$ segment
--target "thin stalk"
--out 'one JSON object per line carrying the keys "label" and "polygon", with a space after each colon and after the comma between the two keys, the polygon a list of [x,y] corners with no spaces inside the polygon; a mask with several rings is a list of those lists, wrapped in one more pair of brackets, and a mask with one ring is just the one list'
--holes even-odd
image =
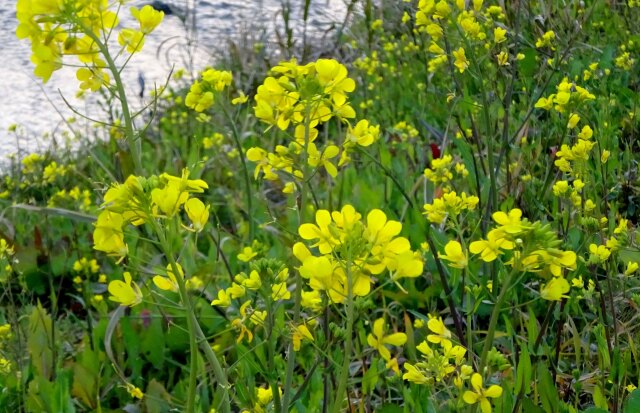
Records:
{"label": "thin stalk", "polygon": [[503,305],[507,295],[507,293],[510,288],[511,281],[514,273],[512,270],[501,287],[501,291],[493,308],[488,329],[480,359],[479,371],[483,371],[486,364],[487,357],[489,352],[492,347],[500,311]]}
{"label": "thin stalk", "polygon": [[241,159],[243,170],[243,175],[245,183],[247,210],[247,214],[249,221],[249,229],[250,239],[254,239],[255,226],[254,222],[252,200],[253,194],[252,196],[251,180],[247,163],[245,158],[245,154],[241,145],[238,131],[235,120],[231,117],[225,108],[223,111],[229,120],[231,126],[233,138]]}
{"label": "thin stalk", "polygon": [[332,410],[333,413],[340,413],[343,399],[343,394],[347,391],[347,400],[349,400],[349,396],[347,390],[347,386],[350,370],[350,360],[353,344],[354,303],[353,288],[351,269],[351,263],[349,259],[346,266],[347,284],[347,297],[346,306],[347,314],[346,339],[343,362],[338,380],[338,385]]}
{"label": "thin stalk", "polygon": [[199,343],[208,361],[211,365],[218,384],[222,389],[222,400],[220,408],[221,412],[225,413],[229,413],[230,409],[230,405],[228,391],[229,385],[223,369],[215,353],[209,344],[195,316],[193,304],[186,289],[185,283],[179,272],[177,264],[164,232],[156,222],[152,222],[159,239],[162,250],[169,261],[170,266],[177,282],[180,296],[187,314],[187,325],[190,338],[190,366],[189,385],[187,403],[187,413],[195,413],[195,396],[197,381],[197,347]]}
{"label": "thin stalk", "polygon": [[[310,174],[307,160],[308,154],[308,148],[310,140],[311,108],[307,107],[305,113],[305,137],[304,135],[305,142],[302,154],[303,181],[299,186],[298,209],[298,224],[301,225],[305,222],[306,202],[305,202],[307,187],[305,180],[307,180]],[[287,352],[288,356],[283,393],[282,407],[281,412],[288,413],[295,365],[295,353],[293,349],[293,342],[291,341],[288,346]],[[296,286],[294,292],[294,298],[293,321],[296,326],[299,323],[301,310],[302,285],[303,281],[299,274],[296,278]]]}
{"label": "thin stalk", "polygon": [[80,23],[84,33],[88,36],[95,42],[105,59],[110,71],[113,76],[116,89],[121,105],[124,119],[125,133],[133,161],[134,165],[134,171],[138,176],[143,174],[141,159],[141,144],[139,139],[136,139],[131,115],[123,83],[118,69],[106,45],[101,41],[97,35],[90,30],[87,29]]}

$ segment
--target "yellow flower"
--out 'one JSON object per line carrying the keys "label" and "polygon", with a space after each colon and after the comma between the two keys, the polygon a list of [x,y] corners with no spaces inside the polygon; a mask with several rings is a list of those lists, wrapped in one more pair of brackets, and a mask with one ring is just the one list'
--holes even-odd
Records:
{"label": "yellow flower", "polygon": [[445,246],[445,255],[439,253],[438,257],[444,260],[449,261],[449,266],[462,269],[466,268],[468,261],[466,253],[463,252],[462,247],[460,243],[456,241],[449,241]]}
{"label": "yellow flower", "polygon": [[281,300],[285,300],[290,298],[291,296],[290,292],[287,288],[286,282],[276,284],[272,285],[272,298],[274,301]]}
{"label": "yellow flower", "polygon": [[329,175],[335,178],[337,175],[337,169],[330,160],[335,157],[339,154],[339,148],[334,145],[329,145],[321,152],[319,151],[314,143],[309,143],[307,148],[308,156],[308,164],[313,167],[324,167]]}
{"label": "yellow flower", "polygon": [[108,291],[112,295],[108,298],[112,301],[118,302],[122,305],[132,307],[142,302],[143,295],[138,285],[134,282],[132,282],[132,275],[128,272],[123,272],[124,282],[119,280],[111,281],[108,286]]}
{"label": "yellow flower", "polygon": [[226,291],[222,289],[218,291],[218,298],[213,300],[210,305],[213,305],[223,307],[227,307],[231,305],[231,301],[229,296],[226,292]]}
{"label": "yellow flower", "polygon": [[487,240],[473,241],[469,247],[469,251],[474,254],[481,254],[481,259],[486,262],[493,262],[498,256],[502,254],[501,250],[511,250],[515,246],[514,243],[501,236],[501,231],[493,230],[487,234]]}
{"label": "yellow flower", "polygon": [[569,283],[562,277],[553,277],[549,282],[542,287],[540,293],[542,298],[546,300],[553,301],[559,301],[564,298],[568,297],[565,295],[570,289]]}
{"label": "yellow flower", "polygon": [[305,340],[314,341],[313,336],[305,324],[300,324],[294,328],[292,336],[293,348],[296,352],[300,350],[302,340],[307,339]]}
{"label": "yellow flower", "polygon": [[459,49],[452,52],[455,60],[454,59],[454,64],[458,69],[460,73],[463,73],[469,66],[469,62],[466,57],[464,48],[460,47]]}
{"label": "yellow flower", "polygon": [[578,114],[574,113],[572,113],[569,118],[569,120],[567,124],[567,128],[570,129],[574,129],[580,120],[580,116]]}
{"label": "yellow flower", "polygon": [[[251,290],[257,290],[262,286],[262,282],[259,274],[257,270],[252,270],[249,276],[249,278],[245,278],[238,282],[241,282],[242,286]],[[236,276],[236,281],[238,281],[238,276]]]}
{"label": "yellow flower", "polygon": [[331,223],[331,214],[326,210],[318,210],[316,213],[316,221],[317,225],[311,224],[303,224],[299,227],[298,232],[303,239],[308,240],[318,239],[318,242],[312,246],[317,246],[322,254],[326,254],[332,251],[334,245],[337,245],[338,241],[329,230],[329,226]]}
{"label": "yellow flower", "polygon": [[385,328],[386,324],[383,318],[379,318],[374,322],[373,329],[373,334],[369,334],[367,337],[367,343],[378,351],[382,358],[388,361],[392,358],[389,351],[385,346],[385,344],[396,346],[401,346],[405,344],[407,340],[407,337],[405,333],[394,333],[389,335],[385,335]]}
{"label": "yellow flower", "polygon": [[128,253],[128,249],[127,245],[124,241],[124,235],[123,231],[124,219],[122,215],[105,210],[98,216],[93,234],[94,245],[94,249],[105,252],[109,255],[124,257]]}
{"label": "yellow flower", "polygon": [[170,181],[162,188],[156,188],[151,191],[151,196],[153,204],[161,210],[167,217],[171,217],[177,213],[181,205],[182,205],[189,199],[189,194],[182,189],[176,182]]}
{"label": "yellow flower", "polygon": [[227,294],[233,299],[239,298],[243,297],[246,293],[245,287],[239,284],[234,282],[231,287],[227,288],[226,293]]}
{"label": "yellow flower", "polygon": [[434,333],[427,336],[427,340],[432,343],[444,345],[447,344],[451,344],[450,340],[451,338],[451,333],[446,327],[441,317],[431,317],[428,322],[427,325],[430,331]]}
{"label": "yellow flower", "polygon": [[133,397],[139,399],[143,399],[144,395],[142,391],[137,387],[127,382],[126,386],[128,393]]}
{"label": "yellow flower", "polygon": [[593,132],[592,128],[588,125],[585,125],[582,129],[578,136],[579,139],[588,140],[593,136]]}
{"label": "yellow flower", "polygon": [[191,221],[193,229],[197,232],[200,232],[208,221],[209,217],[209,205],[205,206],[203,202],[196,198],[191,198],[185,203],[184,208],[187,215]]}
{"label": "yellow flower", "polygon": [[506,36],[507,32],[506,30],[500,27],[496,27],[495,29],[494,27],[494,39],[495,43],[500,43],[506,40]]}
{"label": "yellow flower", "polygon": [[232,99],[231,103],[234,105],[242,104],[247,102],[248,100],[248,96],[246,96],[241,90],[239,93],[239,96],[233,99]]}
{"label": "yellow flower", "polygon": [[130,11],[133,17],[139,22],[140,26],[140,31],[144,34],[148,34],[152,32],[162,21],[164,16],[164,12],[155,10],[151,5],[146,5],[140,10],[134,7],[130,7]]}
{"label": "yellow flower", "polygon": [[488,398],[498,398],[502,395],[503,389],[497,385],[492,385],[487,389],[483,388],[483,383],[482,376],[475,372],[471,378],[471,384],[474,390],[472,391],[467,390],[463,395],[463,399],[466,403],[471,404],[479,403],[481,408],[482,413],[490,413],[492,409],[491,404]]}
{"label": "yellow flower", "polygon": [[501,51],[497,56],[496,54],[497,61],[500,67],[501,66],[508,66],[509,64],[508,60],[509,56],[507,52]]}
{"label": "yellow flower", "polygon": [[626,269],[624,273],[625,275],[630,276],[637,271],[639,267],[639,263],[637,262],[628,262]]}
{"label": "yellow flower", "polygon": [[507,213],[500,211],[493,213],[492,216],[493,220],[500,225],[500,230],[512,235],[518,234],[524,229],[523,225],[521,221],[522,212],[519,208],[515,208]]}
{"label": "yellow flower", "polygon": [[252,259],[258,255],[257,252],[253,251],[252,247],[248,246],[244,247],[242,252],[237,255],[237,257],[240,261],[247,262],[251,261]]}
{"label": "yellow flower", "polygon": [[604,245],[590,244],[589,249],[591,255],[589,260],[596,264],[607,260],[612,252]]}
{"label": "yellow flower", "polygon": [[406,371],[407,372],[403,375],[403,379],[417,384],[428,384],[431,380],[413,365],[407,362],[403,364]]}
{"label": "yellow flower", "polygon": [[144,33],[140,31],[132,29],[125,28],[120,31],[118,38],[118,41],[121,46],[126,47],[127,52],[132,53],[139,52],[142,48],[144,44]]}

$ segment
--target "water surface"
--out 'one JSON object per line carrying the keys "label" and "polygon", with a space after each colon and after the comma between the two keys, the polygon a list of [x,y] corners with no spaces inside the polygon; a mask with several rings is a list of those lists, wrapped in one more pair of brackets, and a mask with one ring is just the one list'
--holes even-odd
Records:
{"label": "water surface", "polygon": [[[25,153],[46,148],[51,142],[42,135],[53,134],[60,140],[61,132],[68,129],[63,119],[74,117],[79,120],[73,127],[91,137],[91,122],[80,122],[81,118],[68,108],[61,95],[79,112],[105,121],[104,114],[95,103],[95,98],[79,99],[75,97],[79,83],[75,77],[75,68],[65,67],[53,73],[49,82],[43,85],[40,79],[33,76],[33,66],[30,61],[30,41],[16,39],[15,1],[1,1],[0,6],[0,103],[0,159],[4,159],[12,153],[20,152]],[[173,15],[166,16],[161,25],[146,38],[143,50],[135,55],[123,73],[123,80],[127,85],[134,111],[145,102],[137,95],[141,92],[139,78],[144,77],[144,95],[148,96],[154,85],[164,84],[172,67],[181,68],[192,63],[195,71],[213,62],[228,38],[249,32],[257,37],[264,31],[271,33],[283,23],[280,15],[283,0],[188,0],[195,12],[195,31],[189,30],[183,19]],[[346,8],[343,0],[313,0],[308,21],[310,35],[319,35],[345,16]],[[127,8],[132,5],[140,7],[151,2],[136,0],[127,3],[121,13],[120,27],[136,27]],[[303,0],[290,0],[293,20],[301,21]],[[169,0],[164,2],[179,12],[185,8],[187,0]],[[15,134],[8,131],[9,125],[20,124],[21,138],[17,141]],[[188,39],[196,40],[197,47],[187,48]],[[76,63],[73,57],[67,62]]]}

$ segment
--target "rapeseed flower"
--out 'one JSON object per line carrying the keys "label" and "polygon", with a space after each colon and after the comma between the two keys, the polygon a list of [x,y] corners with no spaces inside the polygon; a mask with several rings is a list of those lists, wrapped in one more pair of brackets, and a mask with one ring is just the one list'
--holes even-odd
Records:
{"label": "rapeseed flower", "polygon": [[132,281],[132,275],[128,272],[124,272],[123,275],[124,281],[118,280],[111,281],[108,286],[108,290],[110,294],[109,300],[120,303],[120,305],[132,307],[142,302],[143,295],[138,285]]}
{"label": "rapeseed flower", "polygon": [[503,390],[499,385],[492,385],[486,389],[483,386],[482,376],[478,373],[474,373],[471,378],[471,384],[473,388],[473,392],[468,390],[463,394],[463,399],[466,403],[471,404],[479,403],[482,413],[491,413],[491,404],[488,398],[497,398],[501,397]]}
{"label": "rapeseed flower", "polygon": [[391,355],[389,351],[384,345],[401,346],[407,342],[407,337],[405,333],[395,333],[388,335],[385,334],[385,330],[386,324],[384,318],[379,318],[374,322],[372,334],[367,335],[367,342],[371,347],[375,348],[383,359],[387,361],[391,360]]}

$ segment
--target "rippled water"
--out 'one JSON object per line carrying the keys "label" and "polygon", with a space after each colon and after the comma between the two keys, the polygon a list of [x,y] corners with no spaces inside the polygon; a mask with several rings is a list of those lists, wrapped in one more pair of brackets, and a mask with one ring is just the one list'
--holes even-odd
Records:
{"label": "rippled water", "polygon": [[[75,98],[78,87],[74,69],[66,67],[54,73],[48,83],[43,85],[40,79],[33,76],[33,66],[30,61],[30,41],[15,38],[16,19],[14,1],[0,1],[0,160],[13,153],[43,149],[49,145],[49,141],[41,137],[44,133],[58,132],[66,128],[62,118],[77,117],[66,105],[60,94],[81,113],[104,119],[93,99],[82,100]],[[129,87],[134,109],[144,104],[137,95],[140,91],[139,76],[144,76],[146,97],[156,84],[164,84],[173,64],[177,68],[186,66],[185,62],[192,60],[196,70],[213,62],[220,47],[224,47],[225,39],[247,31],[271,31],[283,21],[279,15],[282,0],[188,0],[191,4],[195,3],[195,23],[198,47],[190,58],[187,52],[187,30],[183,21],[175,15],[166,16],[162,24],[146,38],[143,50],[136,54],[123,73],[123,80]],[[310,34],[321,33],[329,28],[333,23],[342,19],[346,11],[344,0],[313,0],[308,20]],[[300,21],[304,0],[290,0],[292,19]],[[135,27],[127,7],[121,12],[120,27]],[[11,124],[21,125],[23,137],[17,143],[15,135],[7,130]],[[166,2],[179,12],[185,9],[185,0],[167,0]],[[126,4],[140,7],[151,2],[136,0]]]}

